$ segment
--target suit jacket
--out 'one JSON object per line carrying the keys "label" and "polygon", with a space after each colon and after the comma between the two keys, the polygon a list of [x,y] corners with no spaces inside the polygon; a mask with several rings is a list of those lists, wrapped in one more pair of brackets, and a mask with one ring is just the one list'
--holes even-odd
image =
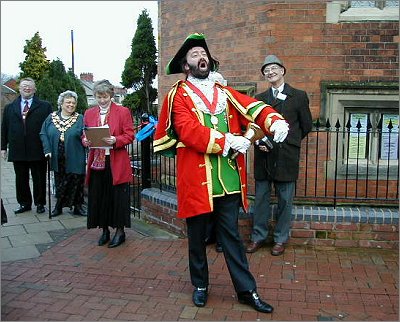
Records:
{"label": "suit jacket", "polygon": [[[113,180],[113,185],[131,182],[132,180],[132,172],[130,160],[126,146],[134,141],[134,133],[132,116],[130,111],[128,108],[111,103],[108,121],[111,136],[115,136],[116,142],[110,152],[110,163]],[[84,115],[84,127],[93,127],[98,126],[97,124],[99,116],[99,107],[95,106],[87,110]],[[86,184],[88,184],[90,179],[91,167],[94,157],[94,150],[90,148],[88,157],[86,179]]]}
{"label": "suit jacket", "polygon": [[270,180],[286,182],[295,181],[298,179],[301,141],[312,129],[312,116],[309,107],[309,101],[306,92],[293,88],[289,84],[285,84],[282,93],[287,95],[286,100],[274,99],[271,89],[256,95],[255,98],[261,100],[270,105],[278,112],[282,115],[289,124],[289,132],[287,137],[284,142],[278,144],[272,141],[272,137],[269,138],[275,147],[269,152],[260,151],[256,146],[254,150],[254,175],[256,180]]}
{"label": "suit jacket", "polygon": [[[177,186],[178,218],[186,218],[199,215],[213,211],[213,180],[212,171],[219,171],[211,166],[210,155],[222,155],[225,144],[225,136],[218,130],[206,126],[203,113],[198,109],[188,94],[186,82],[178,81],[172,88],[164,100],[155,134],[155,139],[153,143],[154,151],[169,156],[177,154]],[[269,127],[274,121],[283,118],[269,106],[250,97],[242,94],[229,87],[223,86],[217,83],[216,85],[227,95],[226,120],[230,134],[243,135],[243,130],[249,122],[255,122],[262,128],[265,133],[269,133]],[[240,154],[232,163],[237,169],[240,179],[240,190],[243,210],[247,211],[247,173],[244,154]]]}
{"label": "suit jacket", "polygon": [[49,102],[41,100],[35,96],[34,97],[30,108],[26,116],[25,125],[23,121],[21,111],[21,96],[20,96],[5,107],[3,115],[1,133],[1,150],[9,149],[8,154],[8,161],[36,161],[45,159],[41,140],[39,135],[43,122],[52,111],[52,107]]}

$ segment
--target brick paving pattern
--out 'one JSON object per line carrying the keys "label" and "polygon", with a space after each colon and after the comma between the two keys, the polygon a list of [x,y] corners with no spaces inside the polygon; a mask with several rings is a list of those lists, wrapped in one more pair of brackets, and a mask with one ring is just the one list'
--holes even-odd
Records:
{"label": "brick paving pattern", "polygon": [[282,256],[276,257],[269,255],[270,246],[264,247],[256,253],[248,255],[251,270],[256,278],[260,295],[275,308],[273,314],[261,314],[249,307],[238,303],[222,254],[216,253],[212,245],[208,249],[210,272],[210,294],[208,304],[203,308],[194,307],[191,300],[192,288],[189,277],[186,239],[177,239],[137,219],[133,220],[133,229],[126,229],[127,241],[119,247],[112,249],[97,246],[100,230],[86,230],[86,218],[67,213],[49,220],[47,214],[37,215],[35,210],[15,216],[12,211],[17,205],[15,198],[14,175],[11,163],[1,162],[2,197],[8,212],[9,222],[1,227],[1,321],[62,321],[73,320],[96,321],[165,321],[194,320],[217,321],[221,320],[242,321],[278,320],[283,321],[399,321],[398,291],[399,279],[398,251],[374,248],[343,248],[290,245]]}
{"label": "brick paving pattern", "polygon": [[250,267],[258,282],[258,291],[266,301],[275,307],[273,314],[261,314],[237,301],[222,254],[216,253],[213,246],[209,246],[210,286],[209,301],[204,308],[196,308],[191,301],[192,287],[189,278],[187,252],[187,241],[183,239],[163,239],[145,236],[132,229],[127,230],[127,242],[114,249],[96,246],[100,231],[81,229],[71,236],[55,245],[36,258],[2,263],[2,308],[1,319],[11,321],[22,320],[27,321],[40,320],[65,321],[70,320],[103,321],[107,320],[120,321],[148,320],[156,321],[200,320],[215,321],[219,320],[244,321],[274,320],[285,321],[291,320],[304,321],[377,321],[399,321],[398,288],[399,283],[398,264],[398,255],[397,251],[380,249],[320,248],[294,245],[288,247],[283,256],[275,257],[270,255],[268,246],[249,256]]}

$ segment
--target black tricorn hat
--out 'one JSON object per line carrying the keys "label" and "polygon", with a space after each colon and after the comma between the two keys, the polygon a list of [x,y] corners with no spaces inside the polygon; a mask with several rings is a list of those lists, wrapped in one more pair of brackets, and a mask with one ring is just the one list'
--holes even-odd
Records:
{"label": "black tricorn hat", "polygon": [[183,73],[181,62],[186,55],[189,50],[194,47],[200,47],[204,48],[209,58],[211,65],[211,71],[216,71],[218,68],[218,62],[212,58],[205,40],[205,34],[195,33],[188,36],[174,57],[169,62],[166,67],[166,73],[167,75],[179,73]]}

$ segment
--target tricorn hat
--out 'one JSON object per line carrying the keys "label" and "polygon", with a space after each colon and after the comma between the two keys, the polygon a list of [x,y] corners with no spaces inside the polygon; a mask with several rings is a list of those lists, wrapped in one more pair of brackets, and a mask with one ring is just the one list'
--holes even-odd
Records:
{"label": "tricorn hat", "polygon": [[212,58],[205,40],[204,34],[195,33],[188,36],[174,57],[169,62],[166,67],[166,73],[167,75],[179,73],[183,73],[181,64],[182,60],[186,55],[189,50],[194,47],[200,47],[204,48],[209,58],[211,65],[211,71],[216,71],[218,68],[218,62]]}
{"label": "tricorn hat", "polygon": [[284,76],[286,73],[286,69],[280,60],[274,55],[269,55],[265,57],[264,63],[261,68],[261,72],[264,76],[264,68],[268,65],[272,64],[276,64],[280,66],[284,69]]}

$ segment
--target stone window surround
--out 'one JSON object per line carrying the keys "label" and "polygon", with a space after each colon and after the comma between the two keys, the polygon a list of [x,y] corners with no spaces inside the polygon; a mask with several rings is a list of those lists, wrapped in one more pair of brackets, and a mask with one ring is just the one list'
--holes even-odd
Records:
{"label": "stone window surround", "polygon": [[[333,129],[338,119],[342,130],[346,128],[344,123],[348,118],[349,113],[355,111],[377,113],[377,106],[379,106],[379,112],[397,113],[399,106],[399,89],[398,84],[392,83],[367,83],[345,82],[331,82],[325,81],[321,83],[321,108],[320,119],[324,125],[328,118]],[[362,161],[359,158],[357,166],[350,164],[350,168],[346,168],[346,163],[343,159],[338,170],[339,176],[350,170],[349,175],[358,171],[364,172],[363,167],[367,168],[367,160]],[[371,156],[368,161],[376,164],[378,157],[377,153],[378,141],[374,140],[370,146]],[[389,173],[391,178],[397,176],[397,169],[399,160],[390,160]],[[328,161],[328,176],[333,177],[336,159],[332,156],[331,161]],[[339,144],[340,150],[338,155],[343,155],[343,145]],[[369,168],[370,174],[374,174],[376,170]],[[373,130],[376,129],[376,124],[372,124]],[[382,163],[382,170],[387,165]],[[330,151],[334,151],[333,145]],[[337,144],[332,141],[331,144]]]}
{"label": "stone window surround", "polygon": [[326,23],[352,22],[375,21],[399,21],[399,7],[386,7],[382,9],[376,8],[347,8],[348,4],[348,1],[342,1],[339,0],[335,1],[331,1],[327,3],[326,12]]}

